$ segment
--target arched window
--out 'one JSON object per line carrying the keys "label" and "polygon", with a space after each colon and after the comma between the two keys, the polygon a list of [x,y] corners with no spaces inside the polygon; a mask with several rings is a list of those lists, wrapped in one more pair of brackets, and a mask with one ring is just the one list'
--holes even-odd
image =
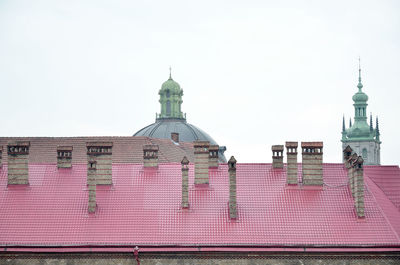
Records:
{"label": "arched window", "polygon": [[166,92],[166,97],[169,98],[170,96],[170,91],[168,89]]}
{"label": "arched window", "polygon": [[368,152],[366,148],[365,147],[362,151],[362,158],[366,161],[368,157]]}
{"label": "arched window", "polygon": [[171,104],[169,100],[168,100],[166,104],[166,112],[169,117],[171,114]]}

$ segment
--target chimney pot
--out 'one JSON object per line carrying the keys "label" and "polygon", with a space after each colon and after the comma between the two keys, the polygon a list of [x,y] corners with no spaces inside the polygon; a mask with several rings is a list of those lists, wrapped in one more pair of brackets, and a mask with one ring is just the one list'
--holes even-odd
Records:
{"label": "chimney pot", "polygon": [[219,164],[219,146],[217,145],[210,145],[209,150],[209,167],[212,168],[218,168]]}
{"label": "chimney pot", "polygon": [[60,168],[71,168],[72,166],[72,153],[73,147],[71,146],[58,146],[57,149],[57,167]]}
{"label": "chimney pot", "polygon": [[283,168],[283,152],[284,148],[283,145],[273,145],[271,149],[272,149],[273,157],[272,155],[273,161],[272,165],[273,167],[274,168]]}
{"label": "chimney pot", "polygon": [[159,146],[157,145],[144,145],[143,148],[143,156],[144,166],[145,168],[158,167],[158,156]]}

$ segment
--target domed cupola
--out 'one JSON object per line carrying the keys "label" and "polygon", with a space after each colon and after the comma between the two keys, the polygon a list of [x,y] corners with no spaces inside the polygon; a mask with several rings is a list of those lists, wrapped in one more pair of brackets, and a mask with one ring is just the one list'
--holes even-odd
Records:
{"label": "domed cupola", "polygon": [[157,115],[157,119],[185,119],[185,118],[181,110],[183,91],[178,83],[173,80],[171,76],[171,68],[170,71],[170,75],[168,80],[163,83],[159,92],[160,97],[159,101],[161,105],[161,113]]}
{"label": "domed cupola", "polygon": [[[163,83],[159,92],[160,97],[159,101],[161,106],[161,113],[156,115],[156,119],[155,123],[149,125],[136,132],[133,136],[145,136],[155,138],[171,139],[171,134],[174,133],[179,135],[179,141],[184,142],[203,141],[207,141],[212,145],[218,145],[218,143],[209,135],[204,131],[193,125],[186,122],[186,114],[183,114],[181,110],[183,91],[178,83],[173,80],[170,73],[169,79]],[[226,148],[225,146],[219,146],[219,161],[226,164],[226,159],[224,155]]]}

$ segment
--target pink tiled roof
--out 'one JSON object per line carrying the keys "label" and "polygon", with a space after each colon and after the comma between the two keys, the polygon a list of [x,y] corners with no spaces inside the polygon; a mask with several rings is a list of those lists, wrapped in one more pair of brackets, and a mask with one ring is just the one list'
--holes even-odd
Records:
{"label": "pink tiled roof", "polygon": [[97,209],[95,214],[88,214],[88,189],[86,183],[86,164],[76,162],[71,169],[57,169],[55,163],[30,164],[29,168],[30,186],[7,185],[7,163],[0,172],[0,246],[45,246],[49,247],[66,246],[172,246],[176,247],[189,246],[239,246],[304,247],[308,246],[337,248],[348,247],[400,247],[400,212],[371,179],[385,171],[385,167],[366,167],[365,219],[358,219],[354,210],[353,200],[346,185],[346,172],[342,164],[324,164],[324,180],[326,185],[319,190],[285,186],[286,170],[272,168],[271,164],[237,164],[237,185],[238,219],[234,221],[229,218],[228,207],[229,190],[227,168],[226,164],[210,171],[210,186],[194,186],[193,163],[189,166],[189,210],[181,210],[181,166],[177,163],[162,164],[156,169],[145,170],[141,164],[129,163],[113,163],[113,186],[97,186]]}

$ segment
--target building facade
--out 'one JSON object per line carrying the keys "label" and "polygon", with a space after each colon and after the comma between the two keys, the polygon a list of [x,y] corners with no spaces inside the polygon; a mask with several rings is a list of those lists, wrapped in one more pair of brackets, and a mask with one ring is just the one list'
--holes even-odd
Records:
{"label": "building facade", "polygon": [[362,90],[363,86],[361,80],[361,68],[359,68],[359,73],[358,92],[354,94],[352,98],[355,104],[353,104],[355,113],[354,120],[354,124],[352,124],[350,118],[349,128],[346,130],[345,123],[345,119],[343,116],[342,133],[342,151],[349,145],[354,152],[362,156],[366,165],[381,165],[380,154],[380,134],[378,120],[376,116],[376,124],[374,129],[373,125],[372,114],[370,116],[370,124],[367,123],[367,105],[368,97]]}

